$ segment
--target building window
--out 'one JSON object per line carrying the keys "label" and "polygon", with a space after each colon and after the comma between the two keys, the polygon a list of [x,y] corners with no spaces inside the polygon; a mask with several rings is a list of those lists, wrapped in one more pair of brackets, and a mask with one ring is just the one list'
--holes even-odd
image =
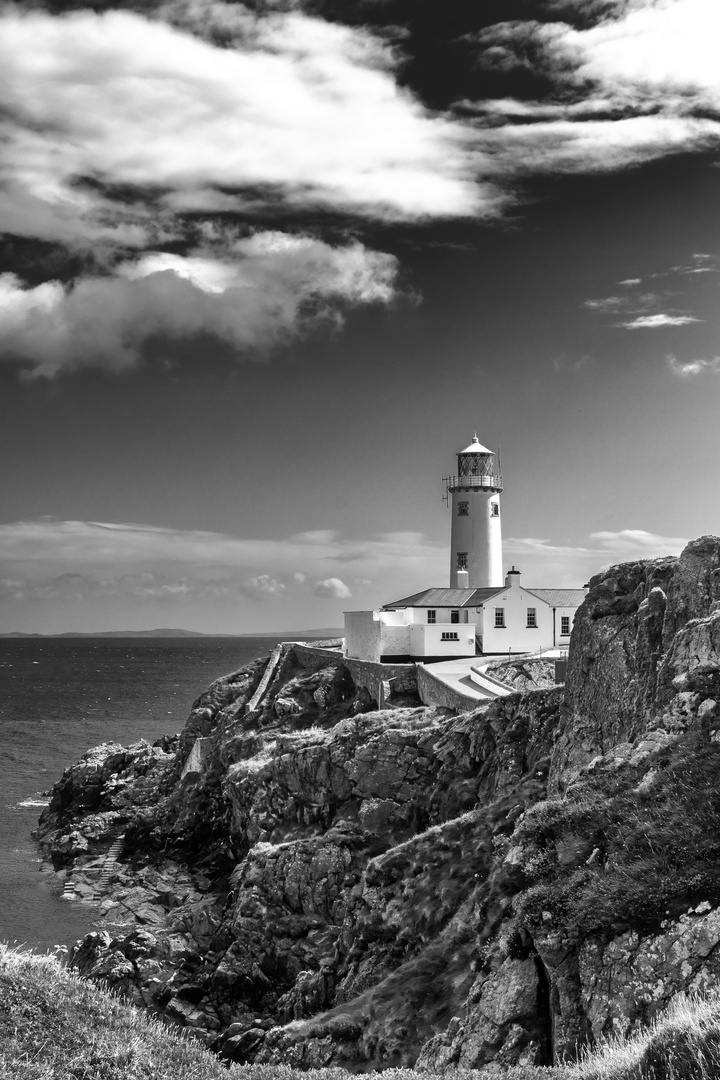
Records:
{"label": "building window", "polygon": [[496,628],[505,628],[505,609],[501,607],[502,608],[495,608],[494,610],[495,620],[494,624]]}
{"label": "building window", "polygon": [[436,624],[436,610],[428,609],[427,614],[427,620],[428,624]]}
{"label": "building window", "polygon": [[457,552],[457,564],[456,569],[459,571],[468,570],[468,552]]}
{"label": "building window", "polygon": [[465,501],[460,501],[457,505],[457,516],[469,516],[469,502]]}
{"label": "building window", "polygon": [[441,632],[441,641],[458,641],[459,637],[457,632]]}
{"label": "building window", "polygon": [[527,622],[526,624],[528,628],[536,628],[537,624],[536,607],[527,607]]}
{"label": "building window", "polygon": [[451,623],[460,623],[460,614],[459,610],[452,610],[450,619]]}
{"label": "building window", "polygon": [[490,503],[490,516],[499,516],[499,503]]}
{"label": "building window", "polygon": [[569,616],[561,616],[561,635],[570,635],[570,621],[571,621]]}

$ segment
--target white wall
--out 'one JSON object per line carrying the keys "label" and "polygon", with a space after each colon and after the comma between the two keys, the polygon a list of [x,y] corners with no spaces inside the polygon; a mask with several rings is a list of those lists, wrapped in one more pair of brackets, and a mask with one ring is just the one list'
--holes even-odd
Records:
{"label": "white wall", "polygon": [[[352,658],[379,661],[382,656],[474,656],[476,651],[475,637],[477,628],[475,621],[450,623],[450,609],[437,609],[437,623],[427,624],[427,609],[408,608],[401,611],[363,611],[345,612],[345,655]],[[443,633],[457,634],[457,640],[442,640]],[[468,612],[461,610],[460,617],[464,620],[468,618]]]}
{"label": "white wall", "polygon": [[561,635],[561,616],[568,616],[570,620],[570,632],[572,629],[577,608],[557,607],[555,616],[556,626],[556,643],[558,646],[562,645],[569,646],[570,634]]}
{"label": "white wall", "polygon": [[[484,653],[509,653],[534,652],[557,646],[569,644],[570,635],[560,635],[561,615],[569,615],[572,624],[577,608],[556,608],[553,628],[553,608],[518,585],[508,587],[485,604],[482,615],[482,647]],[[495,608],[504,608],[505,628],[495,628]],[[527,627],[527,612],[530,607],[535,607],[537,627]]]}
{"label": "white wall", "polygon": [[381,625],[376,611],[348,611],[344,613],[345,637],[345,655],[353,658],[378,661],[380,657],[381,635]]}
{"label": "white wall", "polygon": [[[503,586],[500,504],[499,493],[476,488],[452,491],[451,510],[452,514],[450,556],[450,588],[457,588],[457,558],[459,551],[468,553],[469,588],[498,587]],[[459,502],[468,502],[468,515],[458,515]],[[492,505],[498,505],[498,515],[493,517],[491,510]]]}
{"label": "white wall", "polygon": [[[476,644],[475,637],[477,628],[475,623],[458,623],[452,624],[448,622],[432,624],[416,624],[412,626],[412,655],[420,657],[446,656],[451,657],[472,656],[476,655]],[[457,634],[457,640],[442,640],[443,633],[450,634]]]}
{"label": "white wall", "polygon": [[[428,608],[424,607],[417,608],[407,608],[396,614],[402,614],[406,623],[415,624],[428,624]],[[470,617],[468,613],[470,609],[454,608],[435,608],[436,616],[436,623],[451,623],[451,611],[455,610],[459,612],[459,618],[461,622],[467,622]],[[470,612],[473,620],[475,617],[475,612],[473,608]],[[383,616],[391,614],[396,613],[383,612]]]}

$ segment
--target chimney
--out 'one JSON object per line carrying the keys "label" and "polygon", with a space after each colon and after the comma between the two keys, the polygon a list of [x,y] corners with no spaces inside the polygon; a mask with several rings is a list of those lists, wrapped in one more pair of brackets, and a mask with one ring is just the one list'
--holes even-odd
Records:
{"label": "chimney", "polygon": [[469,589],[469,570],[458,570],[456,575],[457,579],[457,589]]}
{"label": "chimney", "polygon": [[505,588],[519,587],[520,583],[520,571],[513,565],[511,569],[507,574],[505,580]]}

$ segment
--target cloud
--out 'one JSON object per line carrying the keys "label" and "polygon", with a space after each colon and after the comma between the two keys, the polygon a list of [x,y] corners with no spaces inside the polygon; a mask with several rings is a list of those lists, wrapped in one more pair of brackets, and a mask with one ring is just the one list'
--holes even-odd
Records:
{"label": "cloud", "polygon": [[[96,239],[98,230],[123,232],[132,216],[128,201],[102,194],[102,185],[123,185],[140,193],[153,189],[156,210],[289,206],[314,209],[320,206],[379,218],[402,219],[461,216],[483,212],[484,196],[473,172],[473,155],[464,126],[456,120],[432,113],[396,81],[399,60],[384,40],[366,28],[345,26],[294,10],[255,14],[237,3],[167,4],[150,15],[126,10],[51,12],[7,6],[2,13],[4,107],[2,180],[11,192],[8,214],[38,200],[48,211],[38,216],[36,236],[60,235],[81,245]],[[140,200],[138,227],[148,231],[147,204]],[[22,213],[23,230],[32,229],[32,214]]]}
{"label": "cloud", "polygon": [[253,599],[262,601],[269,600],[279,600],[285,592],[285,585],[276,579],[267,574],[262,574],[255,577],[251,577],[239,583],[238,590]]}
{"label": "cloud", "polygon": [[433,572],[427,568],[445,558],[445,546],[431,544],[422,534],[402,532],[380,534],[364,540],[343,537],[331,530],[318,530],[276,539],[249,539],[203,530],[176,530],[141,524],[40,520],[0,524],[0,566],[6,579],[38,581],[68,573],[88,573],[98,580],[113,580],[150,573],[165,581],[183,581],[211,586],[245,583],[250,592],[267,594],[278,581],[287,588],[303,586],[311,577],[316,580],[318,564],[327,568],[327,580],[340,580],[339,570],[373,579],[388,566],[406,565],[410,573]]}
{"label": "cloud", "polygon": [[545,101],[502,99],[460,103],[445,115],[427,108],[397,77],[404,57],[372,29],[327,21],[295,7],[254,12],[240,4],[193,0],[177,0],[145,12],[122,10],[51,12],[8,4],[1,11],[3,94],[0,229],[95,249],[159,248],[161,239],[183,239],[188,226],[182,214],[254,213],[280,209],[315,213],[318,207],[388,221],[497,215],[512,198],[507,189],[516,179],[540,172],[608,171],[677,151],[716,145],[720,134],[720,82],[713,47],[720,21],[715,0],[642,0],[601,4],[583,30],[564,22],[514,21],[492,25],[476,37],[482,63],[506,69],[523,65],[547,77],[554,89]]}
{"label": "cloud", "polygon": [[618,531],[601,531],[590,534],[589,539],[597,543],[604,550],[620,556],[623,561],[635,558],[652,558],[679,554],[688,542],[688,538],[680,537],[668,537],[637,529],[626,529]]}
{"label": "cloud", "polygon": [[482,144],[496,153],[498,168],[513,176],[536,172],[602,172],[627,167],[681,151],[700,151],[720,142],[720,78],[714,47],[720,32],[720,9],[714,0],[611,0],[590,11],[584,3],[559,5],[584,16],[581,30],[565,22],[514,21],[496,24],[477,35],[483,64],[506,71],[524,68],[546,77],[554,88],[546,101],[506,101],[466,103],[470,109],[474,106],[481,125],[488,124]]}
{"label": "cloud", "polygon": [[[685,314],[657,311],[652,311],[672,296],[676,298],[677,288],[674,293],[645,292],[640,294],[633,290],[621,296],[611,296],[586,300],[582,306],[600,314],[627,316],[622,321],[614,322],[614,326],[630,330],[643,329],[657,329],[665,327],[678,327],[705,321],[695,316]],[[662,278],[678,273],[684,273],[686,268],[676,266],[669,269],[651,274],[652,278]],[[636,285],[640,279],[627,279],[622,285]]]}
{"label": "cloud", "polygon": [[336,248],[314,238],[269,231],[199,249],[185,256],[156,252],[120,264],[112,275],[82,277],[68,287],[54,280],[28,289],[15,274],[0,274],[0,356],[10,360],[29,362],[35,375],[53,376],[60,371],[94,366],[118,371],[136,364],[147,341],[157,335],[178,339],[207,333],[232,346],[238,353],[263,352],[319,324],[341,325],[344,308],[360,304],[387,303],[393,298],[397,263],[393,256],[369,250],[357,242]]}
{"label": "cloud", "polygon": [[566,353],[561,353],[553,359],[552,363],[554,371],[558,372],[575,371],[581,371],[593,366],[594,360],[590,354],[582,354],[579,356],[570,356]]}
{"label": "cloud", "polygon": [[628,278],[620,281],[618,284],[627,287],[632,287],[641,283],[642,278]]}
{"label": "cloud", "polygon": [[210,632],[248,632],[328,625],[328,601],[343,602],[353,591],[360,607],[373,607],[396,593],[408,594],[425,585],[445,582],[447,548],[418,533],[392,532],[361,538],[323,529],[276,538],[248,538],[210,531],[170,529],[144,524],[44,519],[0,524],[0,621],[2,629],[52,632],[173,625]]}
{"label": "cloud", "polygon": [[506,558],[511,559],[522,572],[522,583],[530,587],[579,587],[592,576],[616,563],[641,559],[649,559],[678,554],[688,542],[688,538],[668,537],[637,529],[616,530],[591,533],[581,544],[558,544],[542,538],[527,537],[521,538],[509,537],[503,545]]}
{"label": "cloud", "polygon": [[705,358],[686,361],[680,361],[673,355],[668,355],[667,360],[669,367],[673,373],[683,378],[698,375],[705,372],[720,373],[720,357]]}
{"label": "cloud", "polygon": [[659,313],[654,315],[640,316],[630,321],[618,323],[614,325],[629,329],[652,328],[659,328],[669,326],[680,326],[703,321],[695,317],[689,316],[676,316],[663,313]]}
{"label": "cloud", "polygon": [[615,312],[624,306],[627,302],[625,297],[610,296],[605,298],[591,299],[584,301],[583,306],[591,310],[596,310],[602,312]]}
{"label": "cloud", "polygon": [[333,577],[316,582],[313,590],[316,595],[323,598],[338,599],[346,599],[352,596],[351,590],[348,587],[341,579]]}

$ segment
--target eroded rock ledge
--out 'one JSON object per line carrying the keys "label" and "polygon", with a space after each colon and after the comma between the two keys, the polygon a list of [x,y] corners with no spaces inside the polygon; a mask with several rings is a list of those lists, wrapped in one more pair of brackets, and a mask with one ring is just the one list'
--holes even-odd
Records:
{"label": "eroded rock ledge", "polygon": [[574,627],[567,687],[514,694],[462,715],[420,706],[399,678],[381,711],[336,651],[318,652],[312,664],[291,647],[218,681],[195,703],[182,734],[156,744],[98,747],[64,774],[37,833],[44,850],[85,896],[99,896],[104,926],[75,947],[71,963],[83,973],[114,985],[133,1001],[178,1020],[232,1060],[360,1067],[548,1063],[613,1030],[625,1033],[648,1021],[679,992],[705,988],[720,975],[720,538],[702,537],[676,558],[620,565],[595,578]]}

